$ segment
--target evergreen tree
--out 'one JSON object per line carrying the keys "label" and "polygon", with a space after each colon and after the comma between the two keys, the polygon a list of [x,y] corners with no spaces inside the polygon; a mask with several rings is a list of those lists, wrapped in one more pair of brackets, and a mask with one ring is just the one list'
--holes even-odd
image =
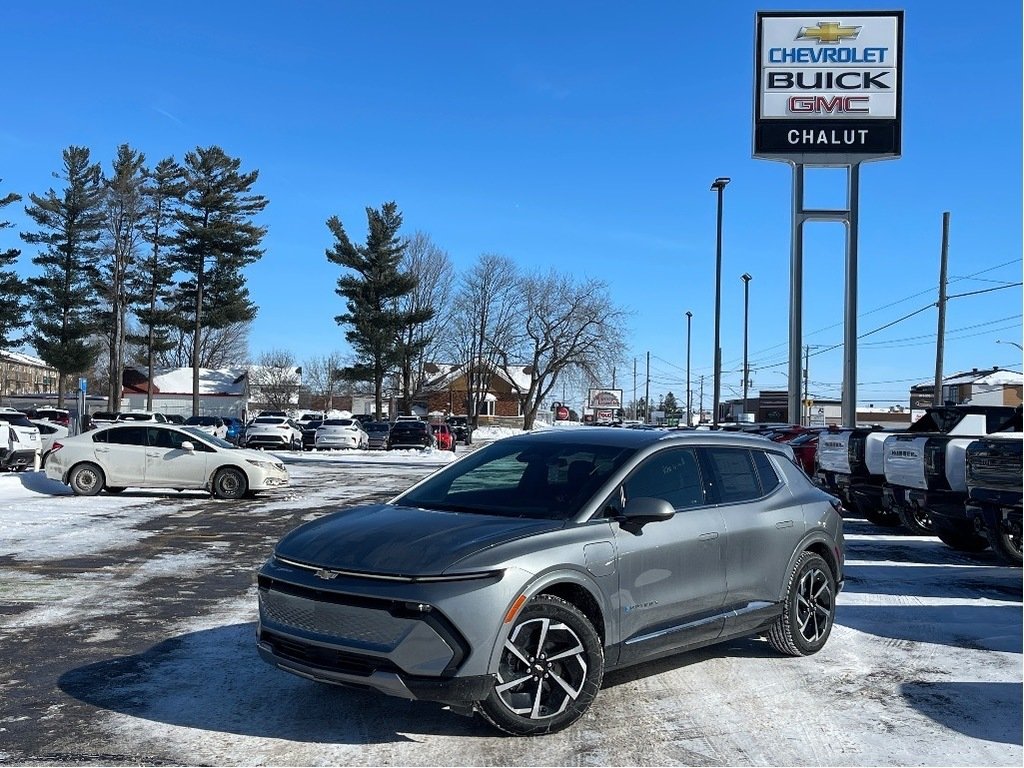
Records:
{"label": "evergreen tree", "polygon": [[[152,382],[156,358],[175,347],[168,331],[174,324],[174,313],[167,305],[172,290],[173,268],[170,262],[170,253],[176,232],[174,226],[176,211],[184,191],[181,167],[171,156],[162,160],[152,169],[144,169],[145,182],[143,188],[145,211],[142,236],[148,246],[146,257],[139,261],[129,277],[136,305],[135,312],[143,331],[129,339],[141,347],[147,368],[147,380]],[[147,410],[152,410],[152,392],[147,390]]]}
{"label": "evergreen tree", "polygon": [[26,212],[38,227],[38,231],[20,234],[24,242],[44,248],[32,260],[42,270],[42,274],[29,280],[34,326],[30,339],[37,353],[48,364],[58,371],[58,407],[63,407],[67,376],[87,371],[98,353],[98,345],[89,337],[95,331],[98,302],[94,288],[98,275],[99,241],[102,235],[105,220],[103,206],[104,192],[100,165],[91,163],[89,148],[72,146],[63,151],[63,175],[54,174],[67,184],[61,194],[51,188],[42,196],[30,194],[31,205],[26,207]]}
{"label": "evergreen tree", "polygon": [[205,147],[185,154],[183,170],[185,192],[176,216],[178,226],[171,266],[185,275],[174,298],[173,307],[184,328],[192,334],[193,412],[199,414],[199,371],[201,359],[201,341],[204,328],[221,329],[233,324],[252,321],[258,309],[250,300],[242,270],[264,255],[259,246],[267,230],[252,223],[251,217],[262,211],[269,202],[264,196],[249,193],[260,172],[240,173],[240,160],[228,156],[219,146]]}
{"label": "evergreen tree", "polygon": [[114,404],[120,402],[127,337],[127,317],[134,298],[131,291],[130,275],[136,268],[143,232],[143,220],[145,215],[144,176],[144,155],[130,148],[128,144],[121,144],[113,164],[111,177],[105,181],[106,253],[101,264],[97,292],[106,299],[107,306],[100,314],[100,320],[108,348],[108,361],[107,378],[108,402]]}
{"label": "evergreen tree", "polygon": [[[0,304],[0,350],[18,346],[22,339],[14,334],[28,325],[25,300],[28,292],[27,286],[13,270],[9,271],[2,269],[14,265],[21,252],[15,248],[0,251],[0,297],[4,297]],[[23,198],[16,193],[11,193],[0,199],[0,209]],[[6,221],[0,221],[0,229],[10,228],[13,223]],[[0,387],[5,383],[0,380]]]}
{"label": "evergreen tree", "polygon": [[673,393],[670,391],[665,395],[662,406],[667,417],[674,416],[679,412],[679,406],[677,400]]}
{"label": "evergreen tree", "polygon": [[383,379],[400,360],[399,340],[409,321],[409,313],[400,308],[397,300],[413,290],[417,282],[410,273],[401,271],[400,267],[406,243],[397,235],[402,223],[402,216],[394,202],[387,202],[379,210],[367,207],[368,232],[365,246],[356,246],[352,244],[339,218],[333,215],[326,223],[336,241],[325,253],[329,261],[350,270],[356,274],[344,274],[338,279],[336,293],[347,300],[347,312],[335,317],[337,324],[350,326],[345,337],[354,348],[357,362],[345,370],[350,379],[373,381],[375,397],[375,415],[379,419],[382,413]]}

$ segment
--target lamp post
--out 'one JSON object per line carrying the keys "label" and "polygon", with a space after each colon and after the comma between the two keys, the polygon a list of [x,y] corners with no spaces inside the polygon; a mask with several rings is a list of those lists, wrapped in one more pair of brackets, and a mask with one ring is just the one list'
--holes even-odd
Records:
{"label": "lamp post", "polygon": [[687,323],[687,367],[686,390],[686,411],[687,427],[692,426],[690,376],[691,329],[692,311],[686,311]]}
{"label": "lamp post", "polygon": [[722,238],[723,230],[723,196],[725,187],[731,180],[727,177],[717,177],[711,185],[711,191],[717,191],[717,236],[716,259],[715,310],[714,335],[714,373],[712,427],[717,427],[718,423],[721,386],[721,361],[720,338],[721,303]]}
{"label": "lamp post", "polygon": [[996,343],[1001,343],[1008,344],[1012,345],[1016,347],[1020,350],[1024,350],[1024,348],[1020,343],[1011,341],[997,340]]}
{"label": "lamp post", "polygon": [[741,277],[744,284],[744,330],[743,353],[743,412],[745,416],[748,411],[748,393],[749,377],[748,354],[748,329],[749,307],[749,283],[752,277],[749,273],[744,273]]}

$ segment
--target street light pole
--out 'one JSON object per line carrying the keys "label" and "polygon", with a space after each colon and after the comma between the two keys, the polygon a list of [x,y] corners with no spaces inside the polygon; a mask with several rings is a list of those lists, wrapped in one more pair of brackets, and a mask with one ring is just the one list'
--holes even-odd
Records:
{"label": "street light pole", "polygon": [[752,277],[749,273],[744,273],[741,277],[744,284],[744,330],[743,353],[743,412],[745,416],[748,411],[748,393],[749,377],[748,354],[748,329],[749,307],[749,283]]}
{"label": "street light pole", "polygon": [[717,233],[716,266],[715,309],[714,336],[714,373],[712,427],[717,427],[718,423],[721,388],[721,360],[720,337],[721,303],[722,240],[723,230],[723,195],[725,187],[731,180],[727,177],[717,177],[711,185],[711,191],[717,191]]}
{"label": "street light pole", "polygon": [[687,422],[686,426],[692,426],[691,390],[690,385],[691,378],[690,374],[691,346],[691,331],[692,311],[686,311],[687,323],[687,368],[686,391],[686,416]]}

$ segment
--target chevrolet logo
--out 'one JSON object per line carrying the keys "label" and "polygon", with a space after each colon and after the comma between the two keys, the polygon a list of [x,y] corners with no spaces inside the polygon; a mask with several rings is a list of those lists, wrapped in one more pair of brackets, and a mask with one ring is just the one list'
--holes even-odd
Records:
{"label": "chevrolet logo", "polygon": [[816,27],[801,27],[796,39],[807,38],[816,39],[819,44],[836,43],[847,38],[856,38],[861,28],[860,26],[841,26],[839,22],[818,22]]}
{"label": "chevrolet logo", "polygon": [[339,574],[337,572],[326,569],[318,569],[314,574],[321,579],[326,580],[332,580],[338,577]]}

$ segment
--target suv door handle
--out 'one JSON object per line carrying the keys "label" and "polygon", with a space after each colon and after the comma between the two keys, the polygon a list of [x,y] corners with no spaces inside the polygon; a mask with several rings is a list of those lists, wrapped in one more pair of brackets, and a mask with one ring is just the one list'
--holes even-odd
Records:
{"label": "suv door handle", "polygon": [[698,539],[702,541],[709,541],[714,540],[718,538],[719,534],[718,532],[713,531],[709,532],[703,533],[698,536]]}
{"label": "suv door handle", "polygon": [[793,527],[793,520],[785,520],[783,521],[779,521],[774,524],[777,529],[782,529],[786,528]]}

